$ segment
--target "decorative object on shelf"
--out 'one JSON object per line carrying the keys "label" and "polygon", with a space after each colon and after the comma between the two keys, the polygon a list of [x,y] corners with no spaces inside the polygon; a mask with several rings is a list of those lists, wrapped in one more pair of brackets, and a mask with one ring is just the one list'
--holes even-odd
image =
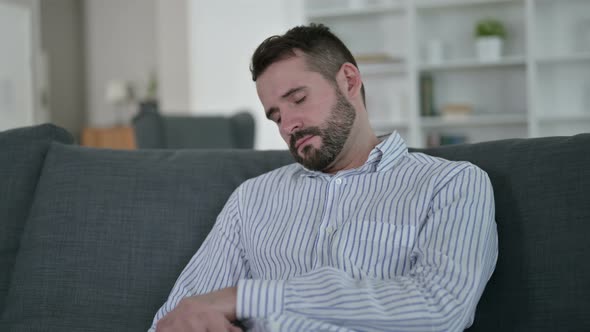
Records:
{"label": "decorative object on shelf", "polygon": [[497,19],[487,18],[477,22],[475,30],[476,42],[478,59],[482,62],[492,62],[500,60],[502,53],[503,43],[506,33],[503,23]]}
{"label": "decorative object on shelf", "polygon": [[138,101],[138,114],[144,111],[159,112],[158,91],[158,82],[156,74],[152,72],[149,77],[147,85],[145,97]]}
{"label": "decorative object on shelf", "polygon": [[426,60],[427,64],[432,65],[439,65],[442,63],[444,55],[444,45],[442,40],[437,39],[433,39],[428,41],[426,47]]}
{"label": "decorative object on shelf", "polygon": [[441,113],[443,117],[448,118],[463,118],[471,116],[473,112],[473,107],[471,104],[463,103],[453,103],[444,105],[441,109]]}
{"label": "decorative object on shelf", "polygon": [[152,72],[149,77],[149,78],[146,91],[146,96],[143,101],[157,101],[158,99],[158,82],[156,74]]}
{"label": "decorative object on shelf", "polygon": [[467,136],[460,134],[450,134],[430,133],[427,137],[427,147],[436,147],[444,145],[463,144],[468,142]]}
{"label": "decorative object on shelf", "polygon": [[355,59],[359,64],[363,63],[367,64],[384,63],[399,63],[403,62],[403,58],[389,54],[383,53],[366,53],[362,54],[354,54]]}
{"label": "decorative object on shelf", "polygon": [[109,104],[113,107],[115,115],[115,119],[116,125],[122,125],[126,123],[125,119],[127,114],[126,110],[133,101],[135,96],[133,87],[131,83],[127,81],[121,80],[111,80],[106,84],[105,98],[108,104]]}
{"label": "decorative object on shelf", "polygon": [[420,76],[420,84],[419,82],[420,90],[420,112],[422,116],[432,116],[436,115],[436,111],[434,105],[434,81],[432,75],[429,73],[422,73]]}
{"label": "decorative object on shelf", "polygon": [[81,145],[83,146],[96,148],[119,149],[129,150],[136,149],[136,144],[134,131],[132,127],[126,126],[115,126],[117,127],[105,128],[84,128],[81,137]]}

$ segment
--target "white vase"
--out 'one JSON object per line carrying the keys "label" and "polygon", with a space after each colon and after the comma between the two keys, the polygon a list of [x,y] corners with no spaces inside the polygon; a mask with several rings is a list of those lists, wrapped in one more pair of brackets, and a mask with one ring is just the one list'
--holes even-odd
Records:
{"label": "white vase", "polygon": [[439,65],[441,64],[443,60],[444,46],[442,40],[431,40],[427,42],[426,48],[427,52],[426,53],[427,63],[431,65]]}
{"label": "white vase", "polygon": [[476,41],[478,58],[480,62],[489,62],[500,61],[502,53],[503,40],[499,37],[478,37]]}

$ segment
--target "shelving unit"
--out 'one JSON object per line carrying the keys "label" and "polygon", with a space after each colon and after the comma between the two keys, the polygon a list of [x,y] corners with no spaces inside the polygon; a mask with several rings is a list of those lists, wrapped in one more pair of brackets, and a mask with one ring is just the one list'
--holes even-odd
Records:
{"label": "shelving unit", "polygon": [[393,13],[399,12],[399,13],[403,12],[405,8],[401,5],[390,4],[388,5],[379,5],[368,7],[362,7],[358,8],[352,7],[339,7],[323,9],[320,6],[320,9],[315,9],[307,13],[308,18],[313,19],[330,19],[337,18],[356,17],[366,15],[371,15]]}
{"label": "shelving unit", "polygon": [[454,60],[450,60],[440,64],[425,64],[420,66],[420,71],[442,71],[449,70],[472,69],[496,68],[500,67],[515,66],[526,66],[526,60],[524,56],[511,56],[509,57],[503,57],[501,60],[493,62],[481,62],[476,59]]}
{"label": "shelving unit", "polygon": [[[467,142],[475,142],[513,137],[528,137],[572,134],[590,131],[590,0],[305,0],[307,22],[325,23],[347,44],[357,59],[367,92],[367,105],[372,125],[379,135],[396,130],[413,146],[424,147],[437,135],[441,137],[465,137]],[[505,25],[507,32],[502,56],[498,61],[484,62],[478,60],[473,33],[477,21],[489,17],[499,19]],[[423,115],[421,84],[423,76],[431,80],[433,94],[431,102],[434,114]],[[458,104],[473,110],[469,115],[448,117],[440,115],[445,106]],[[442,47],[442,59],[433,63],[427,56],[428,44],[435,40]]]}
{"label": "shelving unit", "polygon": [[532,69],[536,80],[530,83],[533,87],[536,106],[533,111],[534,115],[536,131],[531,134],[535,136],[556,135],[567,135],[582,132],[590,132],[590,1],[584,0],[567,0],[558,2],[546,0],[531,1],[531,10],[533,14],[532,26],[533,30],[532,37],[534,53]]}
{"label": "shelving unit", "polygon": [[571,54],[560,55],[546,56],[540,56],[535,58],[537,64],[552,64],[557,63],[580,62],[590,62],[590,52],[585,53]]}
{"label": "shelving unit", "polygon": [[483,127],[503,125],[526,125],[527,120],[526,115],[504,114],[496,114],[492,115],[463,116],[437,117],[422,117],[422,126],[425,128],[453,128],[465,126],[474,127]]}

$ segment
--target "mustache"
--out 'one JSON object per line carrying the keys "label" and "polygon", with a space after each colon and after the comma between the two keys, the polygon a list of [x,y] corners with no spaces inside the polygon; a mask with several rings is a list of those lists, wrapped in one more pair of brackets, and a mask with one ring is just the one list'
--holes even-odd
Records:
{"label": "mustache", "polygon": [[314,136],[321,136],[322,134],[321,130],[317,127],[309,127],[296,132],[291,135],[290,138],[289,144],[292,149],[295,149],[296,142],[300,139],[304,137],[309,135]]}

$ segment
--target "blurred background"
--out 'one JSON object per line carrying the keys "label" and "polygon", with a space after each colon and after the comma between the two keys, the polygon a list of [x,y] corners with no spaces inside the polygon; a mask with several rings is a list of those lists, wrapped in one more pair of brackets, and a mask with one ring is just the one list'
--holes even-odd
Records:
{"label": "blurred background", "polygon": [[312,22],[325,23],[347,44],[357,58],[367,91],[367,105],[373,127],[380,135],[396,130],[414,147],[477,142],[502,138],[566,135],[590,131],[590,0],[191,0],[0,0],[0,130],[46,122],[51,122],[67,129],[85,145],[112,148],[235,148],[286,149],[274,124],[266,120],[248,69],[252,51],[268,36],[283,33],[292,26]]}

